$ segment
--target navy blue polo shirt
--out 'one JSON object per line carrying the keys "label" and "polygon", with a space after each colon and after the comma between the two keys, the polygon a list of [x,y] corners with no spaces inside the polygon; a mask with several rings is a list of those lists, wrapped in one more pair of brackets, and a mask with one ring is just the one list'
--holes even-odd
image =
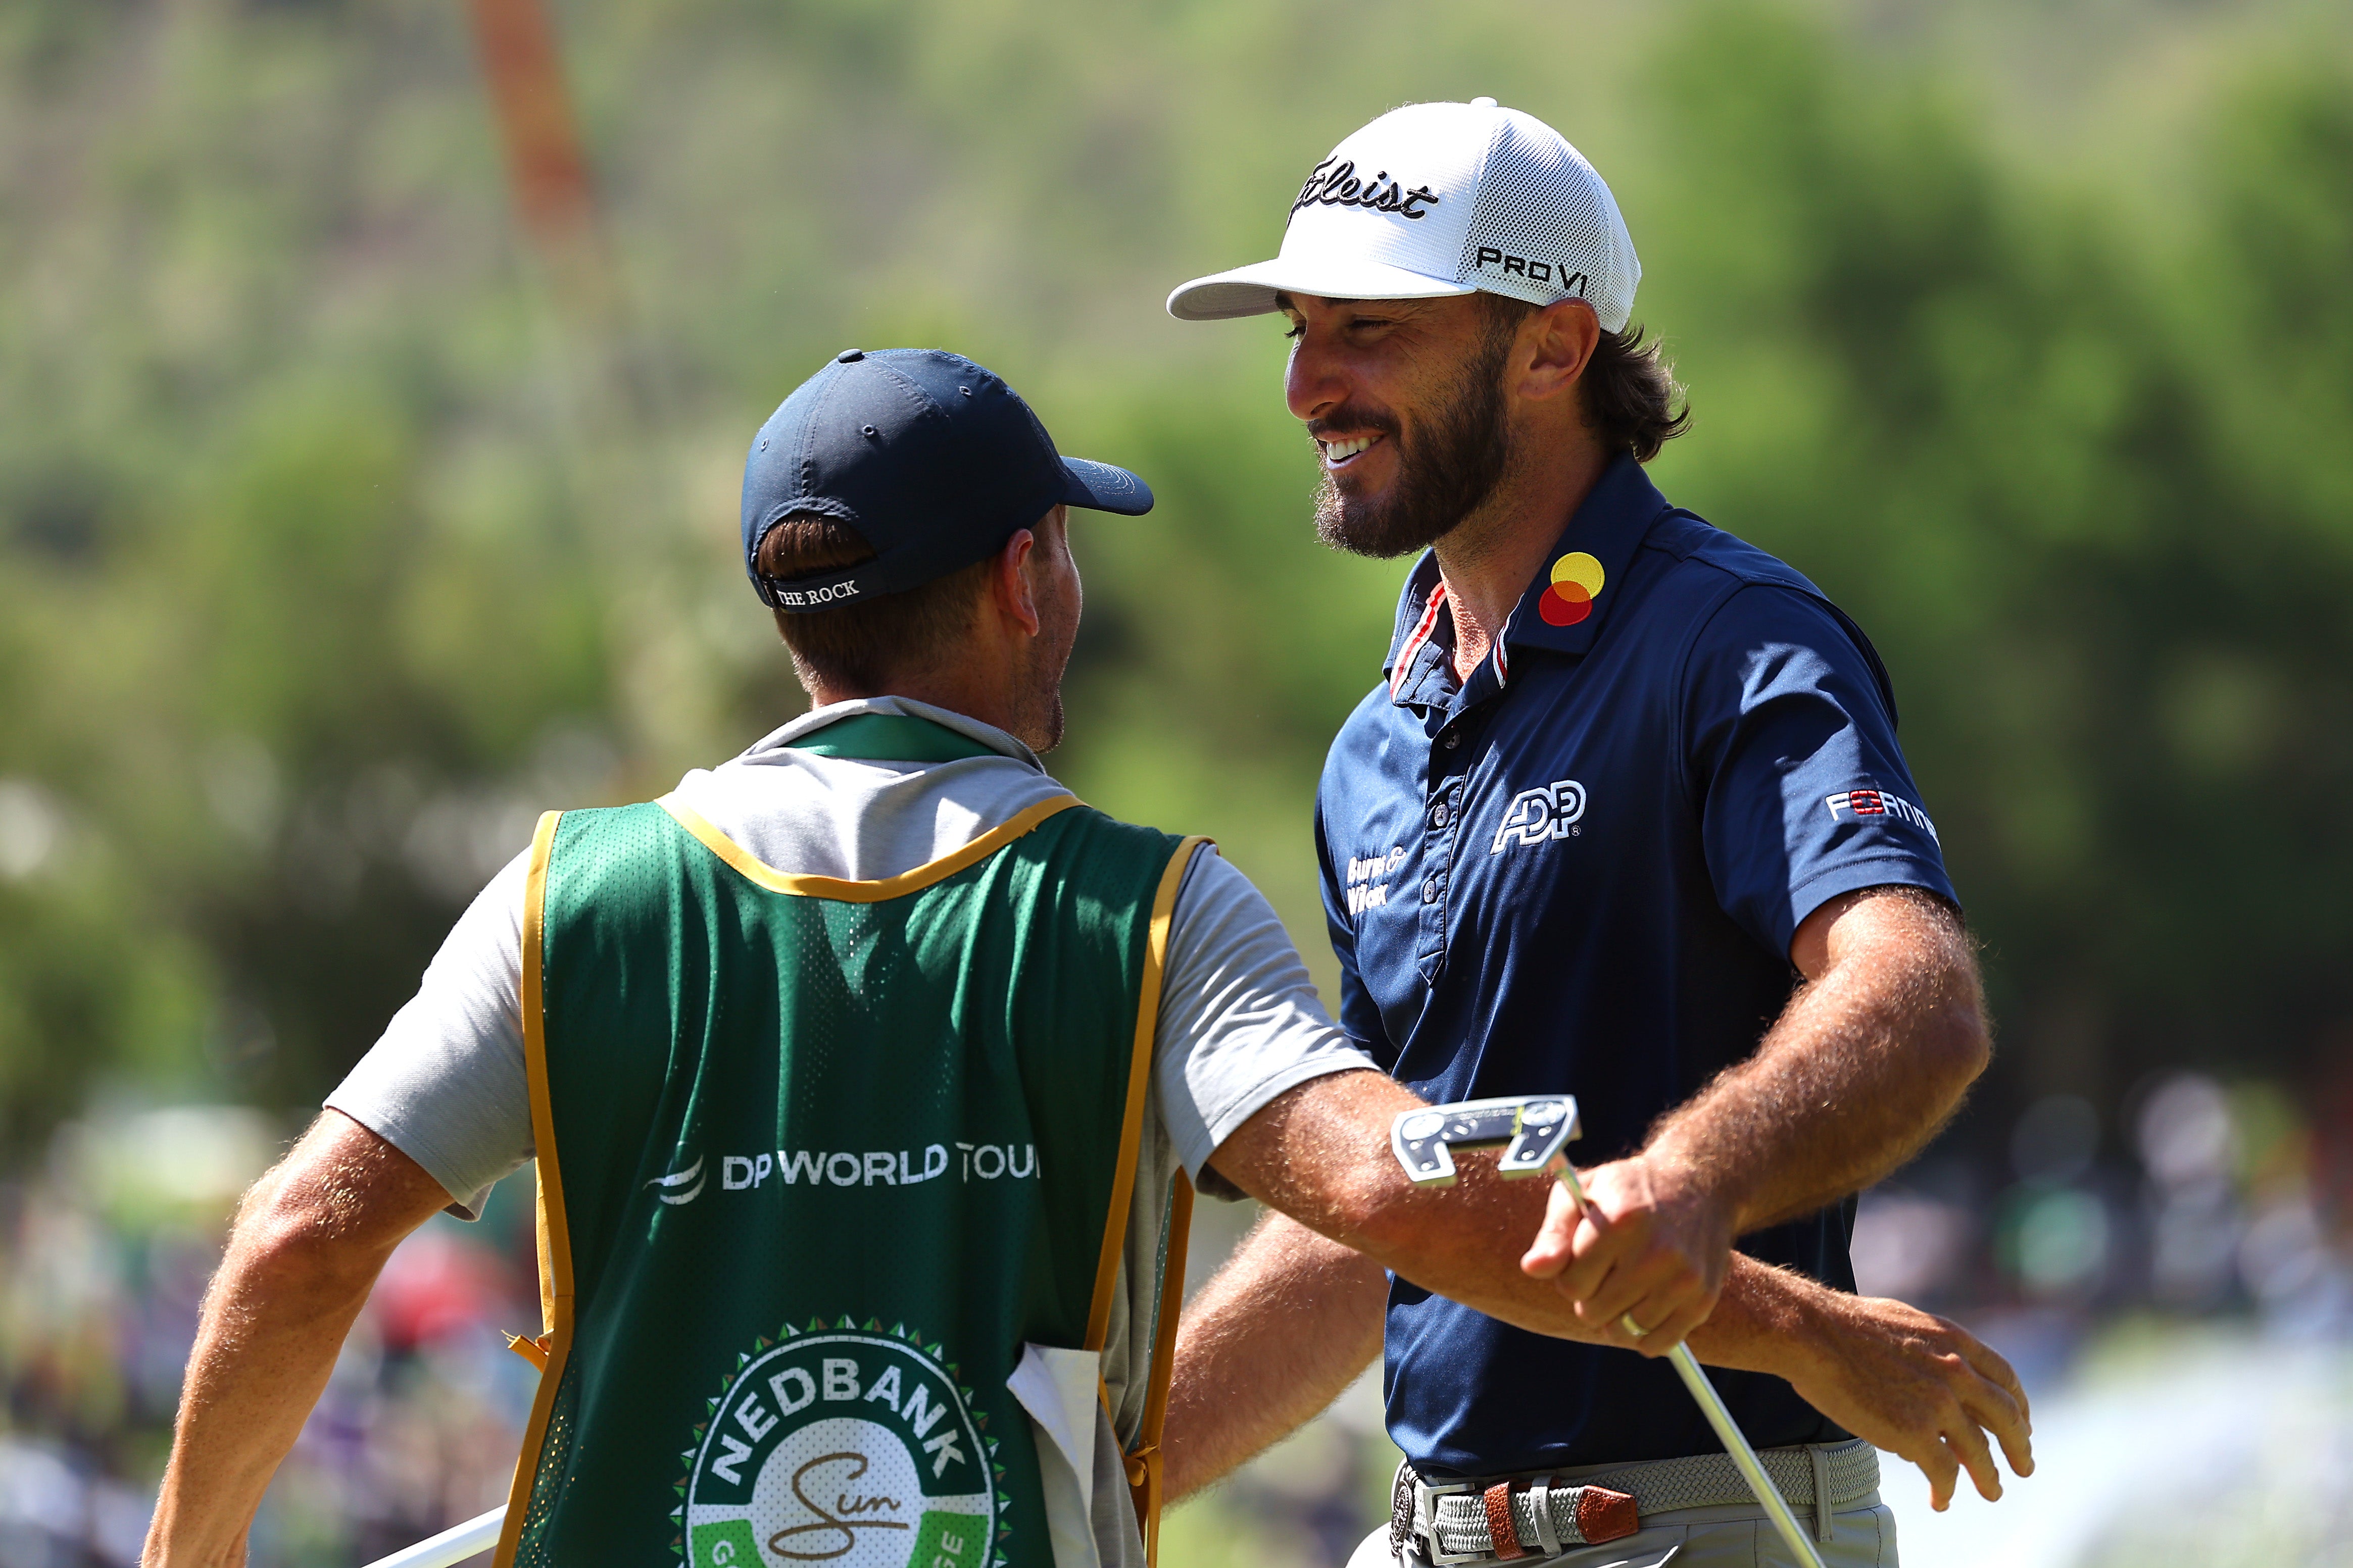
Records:
{"label": "navy blue polo shirt", "polygon": [[[1569,1152],[1584,1166],[1633,1152],[1656,1118],[1754,1049],[1793,991],[1790,942],[1805,917],[1837,894],[1896,883],[1953,898],[1935,833],[1896,742],[1894,697],[1878,657],[1862,633],[1802,575],[1665,500],[1631,458],[1619,458],[1576,512],[1487,659],[1461,682],[1436,558],[1425,554],[1406,583],[1384,682],[1356,708],[1332,745],[1318,795],[1317,839],[1328,925],[1341,963],[1341,1025],[1374,1058],[1432,1101],[1559,1090],[1577,1097],[1584,1133]],[[1393,1279],[1386,1330],[1388,1426],[1402,1450],[1426,1475],[1482,1475],[1721,1451],[1667,1363],[1534,1335]],[[1852,1291],[1850,1202],[1740,1239],[1741,1250]],[[1776,1377],[1712,1372],[1751,1442],[1764,1448],[1846,1436]]]}

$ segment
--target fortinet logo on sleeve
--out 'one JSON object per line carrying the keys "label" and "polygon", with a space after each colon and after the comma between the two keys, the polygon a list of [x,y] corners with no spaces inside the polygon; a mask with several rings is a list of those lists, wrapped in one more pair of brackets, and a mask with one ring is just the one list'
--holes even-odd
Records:
{"label": "fortinet logo on sleeve", "polygon": [[1843,814],[1858,819],[1890,816],[1926,832],[1933,841],[1941,842],[1932,821],[1920,807],[1898,795],[1873,788],[1861,788],[1828,795],[1823,803],[1835,822]]}

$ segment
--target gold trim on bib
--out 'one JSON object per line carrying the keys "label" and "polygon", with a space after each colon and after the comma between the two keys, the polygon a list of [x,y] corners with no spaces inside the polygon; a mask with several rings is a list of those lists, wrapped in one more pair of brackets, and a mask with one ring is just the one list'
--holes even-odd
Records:
{"label": "gold trim on bib", "polygon": [[692,836],[737,872],[756,885],[779,893],[856,902],[878,902],[922,889],[973,865],[1056,814],[1082,805],[1075,795],[1065,795],[1032,805],[949,855],[893,877],[876,880],[859,880],[781,872],[760,861],[671,793],[655,802]]}
{"label": "gold trim on bib", "polygon": [[574,1281],[558,1163],[546,1055],[543,986],[545,888],[554,839],[563,813],[550,810],[540,817],[530,849],[522,924],[520,999],[530,1108],[536,1159],[538,1251],[542,1289],[543,1367],[512,1489],[492,1568],[513,1568],[572,1337]]}

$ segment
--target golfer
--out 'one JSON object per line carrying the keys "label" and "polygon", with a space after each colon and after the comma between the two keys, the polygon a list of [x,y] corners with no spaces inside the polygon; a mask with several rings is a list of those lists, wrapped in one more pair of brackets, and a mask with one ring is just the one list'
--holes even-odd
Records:
{"label": "golfer", "polygon": [[[465,913],[408,1003],[295,1151],[248,1195],[206,1305],[146,1563],[233,1564],[270,1474],[293,1441],[385,1256],[445,1205],[474,1215],[493,1183],[537,1156],[545,1333],[522,1346],[544,1370],[497,1557],[505,1564],[1035,1568],[1138,1563],[1150,1558],[1191,1178],[1258,1196],[1336,1242],[1528,1333],[1591,1333],[1556,1286],[1522,1269],[1546,1199],[1480,1166],[1453,1192],[1414,1190],[1387,1149],[1391,1117],[1420,1103],[1339,1034],[1264,899],[1203,844],[1120,823],[1080,805],[1038,763],[1062,733],[1060,684],[1082,612],[1066,509],[1143,513],[1151,493],[1125,470],[1060,457],[1027,405],[989,371],[948,353],[848,351],[793,394],[755,437],[741,510],[745,569],[776,618],[815,710],[652,804],[548,815],[530,847]],[[1789,1326],[1835,1310],[1817,1285],[1743,1264],[1694,1343],[1712,1358],[1794,1376],[1852,1425],[1912,1445],[1964,1440],[1931,1405],[1947,1377],[1907,1308],[1871,1303],[1795,1354]],[[1999,1360],[1957,1341],[1989,1410],[2010,1398]]]}
{"label": "golfer", "polygon": [[[1954,1110],[1989,1053],[1978,976],[1930,816],[1898,746],[1890,680],[1863,633],[1799,572],[1665,500],[1642,468],[1687,423],[1659,346],[1630,322],[1640,267],[1612,194],[1588,163],[1546,123],[1488,100],[1403,107],[1364,126],[1314,168],[1293,207],[1278,259],[1187,282],[1167,302],[1185,320],[1281,313],[1293,339],[1285,394],[1320,456],[1319,534],[1343,551],[1412,560],[1379,679],[1331,745],[1315,816],[1324,901],[1341,971],[1340,1025],[1355,1045],[1431,1100],[1567,1090],[1582,1110],[1590,1218],[1561,1195],[1532,1257],[1607,1345],[1545,1338],[1271,1221],[1214,1290],[1193,1342],[1223,1352],[1190,1364],[1178,1433],[1191,1446],[1190,1408],[1247,1387],[1269,1428],[1181,1457],[1179,1489],[1199,1483],[1335,1392],[1355,1369],[1339,1351],[1311,1365],[1292,1346],[1369,1347],[1385,1315],[1388,1430],[1405,1454],[1393,1528],[1359,1557],[1466,1560],[1431,1529],[1449,1491],[1480,1491],[1500,1524],[1473,1557],[1556,1554],[1511,1526],[1497,1500],[1595,1474],[1639,1499],[1642,1536],[1611,1542],[1609,1562],[1750,1563],[1759,1510],[1660,1352],[1709,1320],[1729,1258],[1743,1255],[1851,1292],[1852,1194],[1912,1155]],[[1718,1380],[1743,1432],[1782,1470],[1834,1563],[1894,1562],[1872,1449],[1784,1380],[1736,1374]],[[1941,1508],[1958,1460],[1990,1499],[2000,1483],[1974,1430],[1931,1468]]]}

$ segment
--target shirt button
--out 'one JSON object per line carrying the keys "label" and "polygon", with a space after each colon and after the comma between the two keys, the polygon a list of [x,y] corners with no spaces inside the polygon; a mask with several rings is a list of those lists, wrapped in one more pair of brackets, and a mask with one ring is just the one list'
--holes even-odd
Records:
{"label": "shirt button", "polygon": [[1459,745],[1460,738],[1460,732],[1451,731],[1446,733],[1442,742],[1444,749],[1451,751]]}
{"label": "shirt button", "polygon": [[1431,815],[1432,826],[1441,830],[1446,826],[1450,817],[1449,810],[1446,803],[1442,800],[1434,806]]}
{"label": "shirt button", "polygon": [[1425,879],[1421,888],[1422,901],[1426,903],[1435,902],[1439,897],[1441,886],[1440,879],[1434,875]]}

